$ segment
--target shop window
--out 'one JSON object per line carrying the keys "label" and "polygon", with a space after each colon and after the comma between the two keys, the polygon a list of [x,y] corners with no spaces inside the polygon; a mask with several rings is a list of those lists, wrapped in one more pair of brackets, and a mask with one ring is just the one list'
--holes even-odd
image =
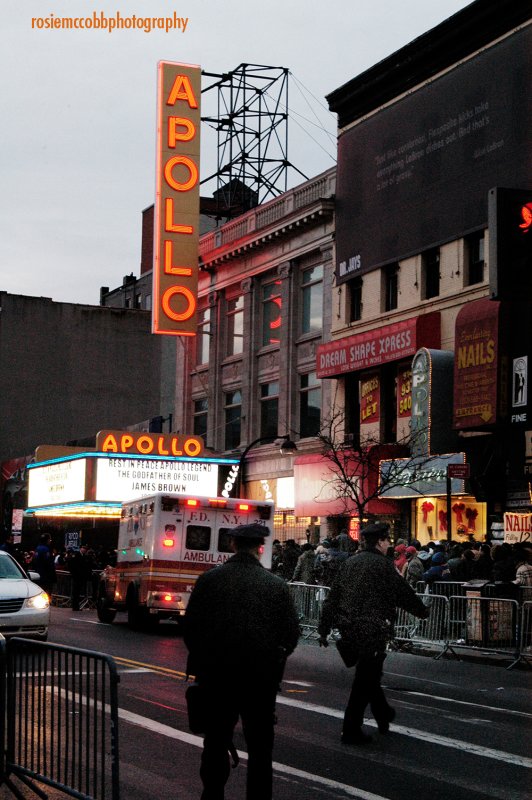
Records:
{"label": "shop window", "polygon": [[300,376],[300,437],[307,437],[316,436],[320,433],[321,419],[321,382],[316,378],[316,374],[313,372]]}
{"label": "shop window", "polygon": [[262,286],[262,345],[265,346],[273,344],[279,344],[280,340],[281,326],[282,317],[281,314],[281,280]]}
{"label": "shop window", "polygon": [[320,265],[304,271],[302,275],[302,334],[321,331],[322,327],[323,305],[323,266]]}
{"label": "shop window", "polygon": [[195,400],[193,406],[193,434],[205,438],[207,433],[208,407],[208,403],[207,398],[200,398],[202,399]]}
{"label": "shop window", "polygon": [[484,281],[485,256],[485,242],[484,231],[480,231],[467,237],[465,241],[466,257],[466,285],[472,285],[480,283]]}
{"label": "shop window", "polygon": [[225,394],[225,450],[233,450],[239,447],[241,436],[241,405],[242,401],[241,394],[241,390],[236,391]]}
{"label": "shop window", "polygon": [[434,248],[422,254],[422,275],[423,285],[422,295],[423,299],[428,299],[439,296],[440,292],[440,252],[439,248]]}
{"label": "shop window", "polygon": [[209,550],[210,545],[211,531],[210,527],[197,525],[188,525],[186,529],[186,536],[185,545],[187,549],[203,551]]}
{"label": "shop window", "polygon": [[229,356],[239,354],[243,352],[244,306],[244,295],[240,296],[227,302],[227,346],[226,355]]}
{"label": "shop window", "polygon": [[210,340],[211,336],[210,331],[211,309],[210,306],[198,311],[198,323],[196,339],[196,365],[202,365],[209,363]]}
{"label": "shop window", "polygon": [[398,283],[399,269],[398,264],[392,264],[383,268],[384,307],[384,311],[391,311],[398,308]]}
{"label": "shop window", "polygon": [[260,437],[274,437],[278,435],[279,382],[276,382],[262,384],[260,388],[261,396],[261,420]]}
{"label": "shop window", "polygon": [[358,277],[348,283],[349,301],[349,321],[354,322],[360,320],[362,317],[362,294],[363,278]]}

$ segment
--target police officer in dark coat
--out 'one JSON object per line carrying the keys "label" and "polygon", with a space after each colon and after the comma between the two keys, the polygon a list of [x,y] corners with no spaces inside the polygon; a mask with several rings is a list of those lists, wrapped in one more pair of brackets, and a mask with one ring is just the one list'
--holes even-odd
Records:
{"label": "police officer in dark coat", "polygon": [[348,666],[357,666],[343,724],[342,742],[351,745],[367,744],[372,738],[362,730],[365,709],[369,703],[380,733],[388,733],[390,722],[395,718],[395,710],[388,704],[380,683],[382,676],[387,641],[392,638],[396,607],[401,608],[421,618],[426,618],[429,612],[403,577],[399,575],[393,564],[386,556],[390,544],[389,527],[383,523],[375,523],[368,526],[361,532],[366,548],[348,559],[343,565],[324,603],[319,625],[320,645],[327,646],[327,636],[332,628],[337,628],[342,636],[338,648]]}
{"label": "police officer in dark coat", "polygon": [[231,531],[234,555],[223,565],[205,572],[198,580],[191,595],[184,619],[184,640],[189,651],[189,671],[204,690],[208,711],[200,773],[204,788],[201,800],[221,800],[230,771],[229,753],[235,726],[240,716],[248,751],[247,800],[270,800],[272,796],[272,760],[275,702],[286,659],[296,647],[299,635],[298,618],[285,581],[264,569],[259,559],[265,536],[270,534],[264,526],[252,524],[237,527]]}

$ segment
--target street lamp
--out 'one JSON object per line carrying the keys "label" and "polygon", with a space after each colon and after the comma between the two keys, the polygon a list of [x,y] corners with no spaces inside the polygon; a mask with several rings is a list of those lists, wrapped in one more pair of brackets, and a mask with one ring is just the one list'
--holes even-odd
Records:
{"label": "street lamp", "polygon": [[243,487],[243,468],[246,456],[251,449],[257,445],[266,443],[279,442],[280,453],[285,456],[294,454],[297,450],[296,444],[291,440],[289,435],[282,436],[269,436],[259,437],[246,446],[241,455],[239,460],[238,473],[239,484],[238,495],[242,497]]}

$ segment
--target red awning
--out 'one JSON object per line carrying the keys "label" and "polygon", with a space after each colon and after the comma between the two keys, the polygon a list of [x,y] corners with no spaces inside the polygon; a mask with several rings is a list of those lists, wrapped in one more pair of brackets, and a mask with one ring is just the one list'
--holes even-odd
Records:
{"label": "red awning", "polygon": [[[298,455],[294,460],[294,478],[295,512],[296,516],[314,516],[357,515],[356,505],[346,497],[339,497],[335,487],[335,476],[334,467],[329,458],[319,453]],[[377,498],[369,501],[366,507],[367,512],[375,515],[392,514],[399,514],[402,506],[397,501],[383,500]],[[385,452],[379,452],[379,458],[390,458],[397,454],[397,448],[393,448],[394,452],[390,452],[391,448],[387,447]],[[367,496],[374,493],[368,486],[361,489]],[[374,481],[378,481],[378,459]]]}
{"label": "red awning", "polygon": [[316,374],[318,378],[329,378],[378,366],[382,364],[412,358],[419,348],[439,349],[441,340],[441,312],[430,312],[422,315],[320,345],[317,349],[316,364]]}

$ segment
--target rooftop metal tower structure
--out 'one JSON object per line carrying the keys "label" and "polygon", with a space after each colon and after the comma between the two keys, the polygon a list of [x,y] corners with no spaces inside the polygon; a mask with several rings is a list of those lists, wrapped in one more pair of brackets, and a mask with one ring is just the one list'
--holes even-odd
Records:
{"label": "rooftop metal tower structure", "polygon": [[[203,72],[203,76],[214,79],[201,93],[217,90],[217,117],[203,117],[202,121],[214,127],[217,133],[217,171],[200,182],[205,183],[217,178],[217,188],[213,195],[218,206],[227,215],[240,213],[281,194],[287,190],[288,168],[295,168],[288,160],[288,69],[268,66],[242,63],[232,71],[222,74]],[[305,175],[296,169],[305,179]]]}

